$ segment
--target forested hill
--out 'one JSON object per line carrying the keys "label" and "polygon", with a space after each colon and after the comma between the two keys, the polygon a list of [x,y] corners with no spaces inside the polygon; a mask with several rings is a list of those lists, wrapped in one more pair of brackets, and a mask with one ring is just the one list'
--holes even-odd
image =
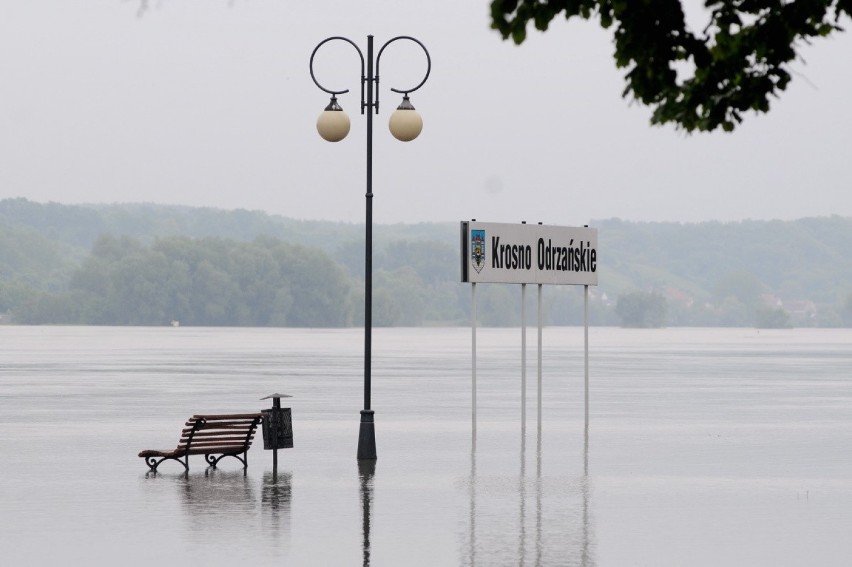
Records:
{"label": "forested hill", "polygon": [[673,285],[672,275],[684,279],[682,286],[698,295],[715,293],[717,284],[724,285],[731,275],[751,275],[771,291],[783,297],[831,302],[847,295],[852,289],[852,218],[834,216],[790,221],[746,221],[731,223],[708,222],[695,224],[661,223],[631,223],[617,220],[597,221],[604,255],[611,248],[609,268],[628,278],[632,287]]}
{"label": "forested hill", "polygon": [[[363,225],[290,219],[261,212],[142,204],[86,205],[41,204],[22,199],[0,200],[0,321],[18,323],[141,324],[236,325],[342,326],[361,323],[363,296]],[[592,291],[592,319],[597,324],[657,325],[836,326],[852,324],[852,218],[828,217],[785,221],[710,222],[693,224],[628,222],[615,219],[589,222],[599,230],[600,286]],[[459,226],[453,222],[375,226],[375,322],[381,325],[460,324],[468,322],[470,293],[459,281]],[[484,324],[509,325],[518,323],[517,291],[512,286],[483,286],[478,313]],[[580,322],[581,298],[574,288],[549,288],[545,294],[547,323],[574,324]]]}
{"label": "forested hill", "polygon": [[[0,200],[0,226],[28,231],[34,230],[48,239],[70,246],[89,250],[99,236],[106,234],[126,236],[148,243],[160,238],[179,236],[194,238],[212,237],[247,242],[259,236],[267,236],[288,242],[313,246],[332,251],[344,241],[363,239],[364,225],[325,221],[303,221],[256,211],[160,205],[147,203],[100,205],[66,205],[55,203],[37,203],[21,198]],[[375,225],[375,238],[398,238],[434,240],[454,244],[458,241],[458,227],[456,223],[436,224],[423,224],[410,225]]]}

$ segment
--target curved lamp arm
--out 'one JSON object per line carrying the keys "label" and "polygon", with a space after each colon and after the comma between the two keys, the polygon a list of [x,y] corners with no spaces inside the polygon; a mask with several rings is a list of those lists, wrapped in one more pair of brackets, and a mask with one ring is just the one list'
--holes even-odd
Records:
{"label": "curved lamp arm", "polygon": [[334,97],[339,94],[349,93],[349,89],[341,90],[333,90],[325,88],[317,79],[314,72],[313,65],[314,59],[316,54],[321,47],[328,42],[335,40],[341,40],[346,42],[353,46],[358,53],[361,61],[361,100],[362,104],[361,113],[364,113],[364,87],[366,79],[365,72],[365,61],[363,53],[357,45],[351,40],[345,37],[339,36],[335,36],[324,39],[314,49],[311,55],[309,65],[311,78],[318,88]]}
{"label": "curved lamp arm", "polygon": [[398,40],[407,40],[412,41],[421,47],[426,57],[427,63],[427,69],[424,78],[415,86],[409,89],[402,89],[390,88],[390,91],[403,94],[406,98],[408,94],[417,90],[425,84],[431,72],[431,58],[428,51],[422,42],[415,38],[410,36],[397,36],[387,41],[379,50],[376,59],[376,75],[375,79],[376,85],[376,111],[378,114],[379,94],[378,86],[379,80],[380,59],[383,52],[390,44]]}

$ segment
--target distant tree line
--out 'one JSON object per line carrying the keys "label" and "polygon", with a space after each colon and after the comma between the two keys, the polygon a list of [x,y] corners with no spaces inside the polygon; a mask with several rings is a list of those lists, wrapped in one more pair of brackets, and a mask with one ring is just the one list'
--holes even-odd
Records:
{"label": "distant tree line", "polygon": [[[0,201],[0,322],[26,324],[164,325],[175,319],[183,325],[250,326],[353,326],[363,324],[364,262],[363,226],[340,223],[296,221],[259,212],[151,205],[76,206],[8,199]],[[677,326],[822,327],[852,326],[852,219],[831,217],[793,221],[682,224],[626,222],[616,219],[590,223],[598,228],[601,253],[600,285],[590,289],[590,324],[641,327]],[[470,323],[471,288],[459,282],[458,224],[380,225],[375,226],[373,321],[376,326],[463,325]],[[517,326],[520,321],[520,287],[494,284],[478,287],[477,322],[489,326]],[[543,295],[544,325],[577,325],[583,322],[583,289],[572,287],[545,287]],[[535,293],[527,293],[527,322],[535,325]]]}
{"label": "distant tree line", "polygon": [[343,326],[351,319],[350,285],[343,270],[323,252],[270,239],[241,242],[213,239],[166,238],[147,246],[134,239],[106,235],[97,240],[90,255],[72,275],[67,291],[59,293],[43,292],[32,294],[14,310],[15,320],[21,323],[62,323],[128,325],[164,325],[177,320],[182,324],[210,326]]}

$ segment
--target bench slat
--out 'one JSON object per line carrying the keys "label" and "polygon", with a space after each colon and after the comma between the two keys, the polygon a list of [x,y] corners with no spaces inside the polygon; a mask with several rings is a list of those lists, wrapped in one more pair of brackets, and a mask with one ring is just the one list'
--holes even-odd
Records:
{"label": "bench slat", "polygon": [[[246,448],[242,446],[229,446],[198,447],[191,447],[189,450],[189,454],[208,454],[231,453],[242,453],[246,452]],[[186,449],[182,449],[179,453],[184,456],[187,452]]]}
{"label": "bench slat", "polygon": [[208,425],[200,425],[196,427],[190,427],[182,429],[182,433],[187,433],[193,431],[231,431],[247,431],[253,428],[250,424],[239,424],[235,425],[220,426],[216,425],[212,426]]}
{"label": "bench slat", "polygon": [[226,430],[249,430],[253,428],[251,423],[243,424],[217,425],[212,425],[200,424],[194,427],[188,427],[183,429],[182,432],[211,430],[209,431]]}
{"label": "bench slat", "polygon": [[262,417],[262,413],[250,413],[246,414],[234,414],[212,415],[206,415],[202,414],[194,415],[189,420],[198,420],[203,419],[207,421],[217,421],[239,419],[251,420],[253,419]]}
{"label": "bench slat", "polygon": [[194,423],[189,423],[185,425],[185,429],[192,429],[194,428],[201,429],[212,428],[210,429],[241,427],[249,427],[252,425],[252,421],[231,421],[227,422],[222,421],[218,422]]}
{"label": "bench slat", "polygon": [[256,419],[262,418],[262,416],[241,417],[241,416],[236,415],[234,416],[219,416],[215,419],[199,418],[189,418],[186,423],[194,423],[199,421],[203,421],[211,423],[215,422],[232,421],[237,421],[250,422]]}
{"label": "bench slat", "polygon": [[[202,430],[197,431],[193,434],[193,438],[197,439],[203,437],[228,436],[244,436],[251,432],[250,428],[245,428],[241,430],[216,431]],[[182,433],[181,438],[187,438],[191,435],[191,430]]]}
{"label": "bench slat", "polygon": [[184,448],[188,446],[193,447],[205,447],[227,445],[239,445],[247,448],[251,446],[251,442],[245,443],[243,439],[232,439],[227,438],[223,439],[215,439],[203,441],[193,442],[189,444],[181,442],[178,446],[178,448]]}
{"label": "bench slat", "polygon": [[245,443],[254,439],[254,435],[214,435],[206,437],[193,437],[191,441],[188,436],[177,442],[182,444],[191,442],[194,446],[197,443],[215,443],[219,441],[233,441],[236,443]]}
{"label": "bench slat", "polygon": [[245,448],[241,446],[224,446],[226,447],[204,448],[191,448],[188,453],[191,455],[208,454],[228,454],[235,453],[237,454],[245,452]]}

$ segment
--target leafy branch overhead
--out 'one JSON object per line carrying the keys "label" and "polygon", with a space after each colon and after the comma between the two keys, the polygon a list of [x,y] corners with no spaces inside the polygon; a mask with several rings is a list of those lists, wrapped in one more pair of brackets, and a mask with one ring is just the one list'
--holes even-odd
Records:
{"label": "leafy branch overhead", "polygon": [[567,18],[598,19],[603,28],[614,27],[615,60],[617,67],[627,69],[624,97],[630,96],[653,109],[651,124],[672,124],[687,131],[712,131],[720,127],[731,132],[748,111],[769,112],[771,96],[778,97],[791,80],[789,65],[797,56],[797,50],[812,38],[823,37],[841,29],[840,18],[852,16],[852,0],[706,0],[704,4],[710,18],[706,27],[697,33],[687,27],[682,0],[493,0],[491,4],[492,27],[519,45],[525,40],[529,23],[544,32],[552,20],[562,13]]}

